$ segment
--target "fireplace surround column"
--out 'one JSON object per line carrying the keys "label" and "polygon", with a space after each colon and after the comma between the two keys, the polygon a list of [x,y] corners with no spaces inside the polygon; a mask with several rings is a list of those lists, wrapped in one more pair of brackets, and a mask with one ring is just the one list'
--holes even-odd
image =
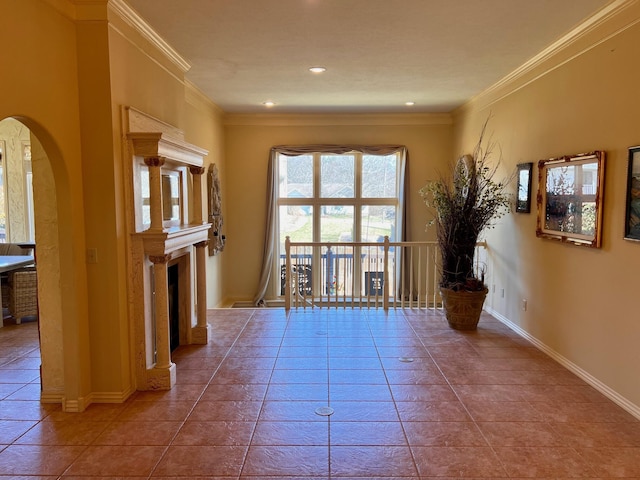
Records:
{"label": "fireplace surround column", "polygon": [[157,256],[149,256],[150,261],[154,264],[154,278],[155,292],[154,296],[155,304],[155,328],[156,360],[154,368],[149,373],[154,379],[150,382],[157,389],[169,389],[175,384],[176,378],[175,365],[171,362],[170,339],[169,305],[168,298],[168,262],[172,256],[169,255],[161,255]]}
{"label": "fireplace surround column", "polygon": [[209,241],[202,241],[195,244],[196,250],[196,296],[197,308],[196,312],[197,320],[197,324],[192,331],[192,341],[196,344],[207,344],[209,336],[209,326],[207,322],[206,312],[207,308],[206,297],[206,257],[205,250]]}
{"label": "fireplace surround column", "polygon": [[161,231],[163,227],[162,200],[162,185],[161,168],[165,162],[164,158],[156,156],[154,157],[145,157],[144,162],[149,168],[150,209],[150,230],[155,231]]}

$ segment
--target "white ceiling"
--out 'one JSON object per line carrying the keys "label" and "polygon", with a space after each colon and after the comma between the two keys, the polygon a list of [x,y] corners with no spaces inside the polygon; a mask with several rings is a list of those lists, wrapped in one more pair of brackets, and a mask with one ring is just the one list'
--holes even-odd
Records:
{"label": "white ceiling", "polygon": [[[449,112],[504,77],[568,33],[612,0],[125,0],[192,66],[185,76],[227,113],[248,113],[265,112],[264,100],[273,100],[276,104],[269,113],[342,113]],[[310,74],[308,68],[316,65],[326,66],[327,71],[319,75]],[[417,102],[413,107],[406,107],[405,101]]]}

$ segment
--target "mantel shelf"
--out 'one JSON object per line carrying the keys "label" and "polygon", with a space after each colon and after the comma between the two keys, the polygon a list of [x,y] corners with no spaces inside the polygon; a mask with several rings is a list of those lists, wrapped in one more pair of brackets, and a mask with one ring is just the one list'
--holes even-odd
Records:
{"label": "mantel shelf", "polygon": [[208,231],[211,226],[210,222],[196,225],[186,225],[178,227],[174,227],[160,231],[147,230],[134,234],[137,237],[142,239],[144,246],[144,252],[148,255],[165,255],[208,239]]}
{"label": "mantel shelf", "polygon": [[208,151],[179,139],[170,136],[164,133],[158,132],[132,132],[127,135],[131,141],[134,155],[145,157],[161,157],[171,161],[187,165],[199,166],[203,166],[203,159],[208,153]]}

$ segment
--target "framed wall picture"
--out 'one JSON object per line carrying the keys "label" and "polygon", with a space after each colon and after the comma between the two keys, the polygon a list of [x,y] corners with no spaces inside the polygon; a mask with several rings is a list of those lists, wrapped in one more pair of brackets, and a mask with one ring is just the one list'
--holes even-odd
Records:
{"label": "framed wall picture", "polygon": [[537,233],[538,237],[549,238],[572,244],[599,248],[601,244],[604,178],[605,152],[597,151],[590,153],[566,156],[539,161],[539,182],[537,200],[538,206]]}
{"label": "framed wall picture", "polygon": [[629,148],[627,184],[626,214],[625,221],[625,233],[624,238],[630,240],[640,241],[640,146]]}
{"label": "framed wall picture", "polygon": [[517,164],[517,185],[516,208],[516,212],[521,213],[530,213],[531,207],[531,196],[532,172],[533,162],[529,163]]}

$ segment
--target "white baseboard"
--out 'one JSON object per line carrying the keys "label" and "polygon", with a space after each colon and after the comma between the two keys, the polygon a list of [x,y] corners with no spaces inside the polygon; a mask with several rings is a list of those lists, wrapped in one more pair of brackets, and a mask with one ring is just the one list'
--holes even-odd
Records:
{"label": "white baseboard", "polygon": [[542,351],[590,385],[636,418],[640,419],[640,406],[636,405],[569,360],[530,334],[501,314],[489,307],[485,307],[485,311],[501,322]]}

